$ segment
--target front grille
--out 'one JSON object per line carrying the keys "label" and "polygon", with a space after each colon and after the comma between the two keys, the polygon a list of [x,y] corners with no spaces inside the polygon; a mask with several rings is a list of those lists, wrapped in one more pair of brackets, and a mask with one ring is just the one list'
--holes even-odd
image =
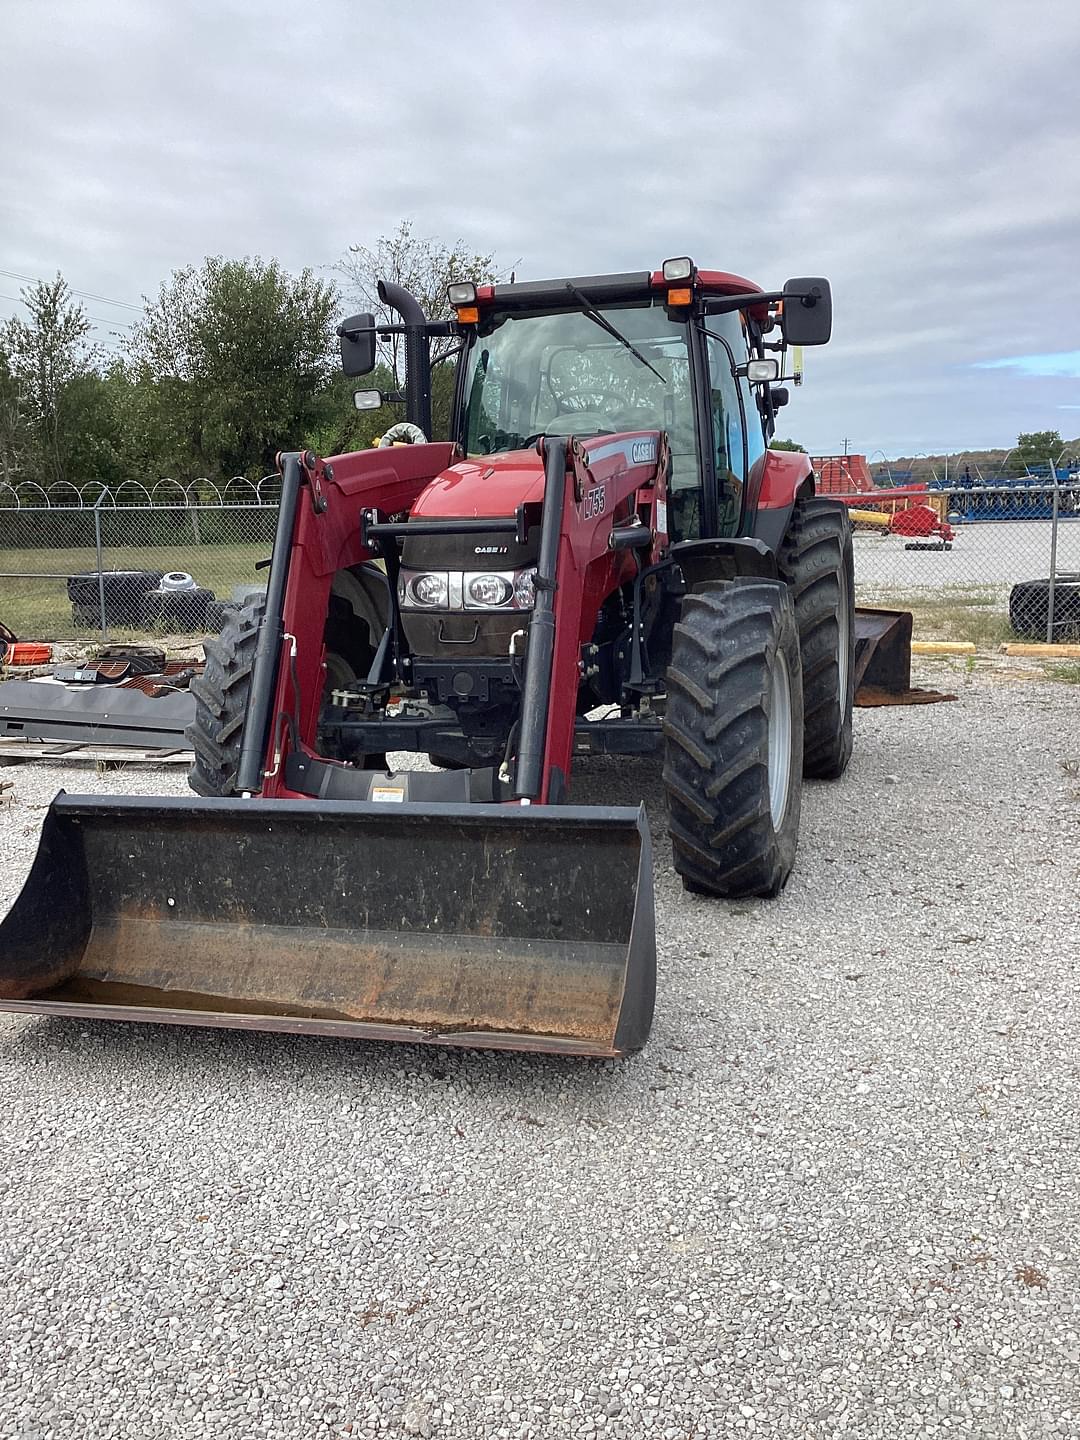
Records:
{"label": "front grille", "polygon": [[520,545],[511,533],[486,536],[482,534],[406,537],[401,543],[401,566],[413,570],[476,572],[487,570],[500,571],[528,568],[537,562],[540,527],[533,525],[526,542]]}
{"label": "front grille", "polygon": [[409,649],[415,656],[436,657],[506,657],[509,652],[510,641],[516,631],[527,630],[531,613],[527,611],[503,612],[465,612],[401,611],[401,617]]}

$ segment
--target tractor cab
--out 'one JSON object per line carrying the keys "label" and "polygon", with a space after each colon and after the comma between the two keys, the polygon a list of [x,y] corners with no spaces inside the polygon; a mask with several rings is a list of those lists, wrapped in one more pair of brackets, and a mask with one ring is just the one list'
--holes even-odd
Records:
{"label": "tractor cab", "polygon": [[[684,503],[691,515],[697,515],[700,478],[689,348],[689,329],[684,315],[674,315],[651,297],[644,302],[616,304],[586,311],[570,302],[571,308],[523,311],[487,308],[468,333],[460,367],[454,435],[469,458],[478,458],[532,448],[541,437],[576,437],[582,440],[607,434],[659,430],[667,434],[672,467],[668,483],[673,519],[681,518]],[[619,339],[601,326],[601,320],[618,332]]]}
{"label": "tractor cab", "polygon": [[[430,323],[405,309],[408,417],[430,435],[430,339],[434,334],[459,336],[451,437],[469,458],[479,459],[532,449],[543,437],[590,437],[646,430],[662,430],[668,441],[671,537],[676,540],[747,535],[753,516],[744,499],[752,471],[763,455],[788,392],[779,385],[788,344],[824,344],[831,328],[831,297],[826,280],[793,280],[778,294],[766,294],[748,280],[726,272],[700,270],[686,257],[665,262],[660,270],[507,284],[453,283],[447,293],[456,321]],[[356,316],[342,327],[346,373],[365,374],[365,367],[348,363],[361,335],[375,325],[372,316]],[[402,297],[389,285],[383,299],[395,306]]]}

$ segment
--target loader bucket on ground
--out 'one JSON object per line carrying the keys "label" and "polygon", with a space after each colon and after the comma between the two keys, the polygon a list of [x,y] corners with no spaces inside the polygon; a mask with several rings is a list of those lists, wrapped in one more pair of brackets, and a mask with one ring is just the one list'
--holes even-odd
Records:
{"label": "loader bucket on ground", "polygon": [[913,619],[911,612],[859,607],[855,612],[855,690],[854,703],[860,707],[905,706],[957,700],[955,695],[911,686],[912,635]]}
{"label": "loader bucket on ground", "polygon": [[912,616],[910,612],[858,607],[855,614],[855,691],[865,686],[901,694],[911,688],[911,658]]}
{"label": "loader bucket on ground", "polygon": [[638,1048],[649,1034],[655,986],[655,941],[650,843],[644,811],[626,808],[133,798],[100,800],[60,794],[49,809],[31,876],[0,928],[0,1010],[611,1056]]}

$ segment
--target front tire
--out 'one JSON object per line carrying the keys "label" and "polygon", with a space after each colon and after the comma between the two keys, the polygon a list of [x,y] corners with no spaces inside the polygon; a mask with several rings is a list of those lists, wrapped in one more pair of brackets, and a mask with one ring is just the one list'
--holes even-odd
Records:
{"label": "front tire", "polygon": [[792,869],[798,841],[803,755],[803,702],[798,640],[793,605],[786,586],[772,582],[743,580],[703,587],[683,600],[681,619],[674,629],[672,658],[667,673],[664,782],[668,794],[674,866],[688,890],[730,897],[779,894]]}
{"label": "front tire", "polygon": [[791,589],[799,638],[804,699],[804,749],[803,772],[806,777],[832,779],[841,777],[851,757],[854,690],[854,579],[851,528],[845,504],[824,497],[798,500],[777,558],[779,576]]}
{"label": "front tire", "polygon": [[[248,708],[255,651],[265,611],[265,595],[260,595],[241,611],[228,617],[218,638],[205,641],[206,670],[191,681],[190,689],[196,700],[196,717],[186,732],[195,754],[188,778],[190,787],[198,794],[209,797],[236,795],[235,783],[244,721]],[[357,677],[367,675],[373,654],[367,625],[359,620],[347,621],[341,602],[334,596],[324,631],[325,661],[324,704],[334,688],[348,687]],[[363,756],[363,763],[369,768],[385,767],[385,755]]]}
{"label": "front tire", "polygon": [[259,596],[246,607],[227,619],[219,636],[204,643],[206,662],[204,672],[191,680],[190,689],[196,700],[195,719],[185,732],[194,752],[194,762],[188,776],[190,788],[204,797],[234,796],[243,726],[248,707],[256,645],[265,610],[265,596]]}

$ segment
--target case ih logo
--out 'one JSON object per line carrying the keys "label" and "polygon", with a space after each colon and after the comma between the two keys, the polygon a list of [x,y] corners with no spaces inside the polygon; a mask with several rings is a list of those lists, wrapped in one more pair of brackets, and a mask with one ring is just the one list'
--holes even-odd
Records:
{"label": "case ih logo", "polygon": [[653,439],[633,441],[631,448],[631,463],[635,464],[654,463],[657,458],[657,441]]}
{"label": "case ih logo", "polygon": [[478,546],[474,548],[474,555],[501,555],[508,554],[508,547],[504,546]]}

